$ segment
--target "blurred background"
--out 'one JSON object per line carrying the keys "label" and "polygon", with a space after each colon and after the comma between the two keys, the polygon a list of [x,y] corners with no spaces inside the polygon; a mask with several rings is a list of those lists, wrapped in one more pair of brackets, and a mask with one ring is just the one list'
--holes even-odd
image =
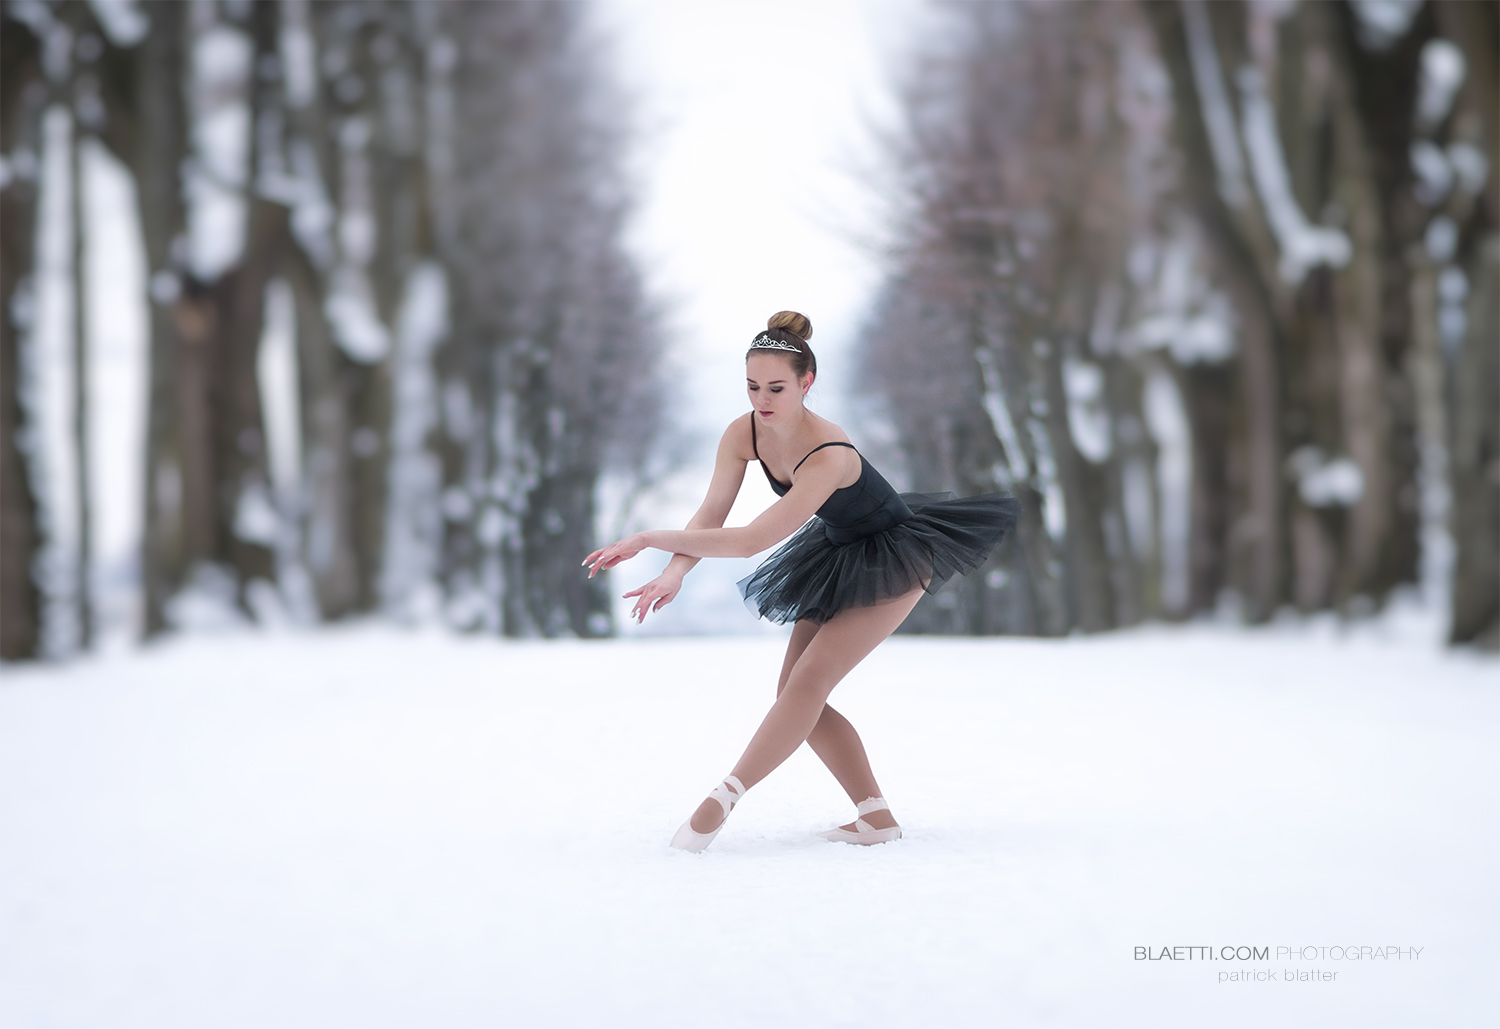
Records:
{"label": "blurred background", "polygon": [[[902,489],[1015,492],[1025,505],[1020,530],[984,569],[921,605],[904,632],[1056,636],[1203,616],[1261,624],[1290,611],[1365,619],[1398,600],[1441,620],[1450,643],[1500,646],[1500,373],[1497,5],[1485,1],[692,4],[297,0],[4,0],[0,76],[3,230],[0,337],[0,656],[60,660],[169,633],[230,625],[317,625],[363,616],[511,637],[611,637],[624,627],[615,595],[650,576],[644,557],[608,581],[579,574],[582,556],[628,530],[682,524],[702,497],[719,432],[743,408],[743,347],[772,311],[791,306],[811,316],[823,375],[812,396]],[[753,632],[732,584],[753,562],[704,563],[650,632]],[[732,520],[744,522],[774,498],[752,473]]]}
{"label": "blurred background", "polygon": [[[656,1026],[676,1010],[735,1025],[993,1025],[997,1026],[1500,1025],[1500,821],[1500,701],[1493,652],[1500,647],[1500,6],[1490,0],[984,2],[689,0],[0,0],[0,1026]],[[1018,495],[1020,529],[980,570],[931,597],[838,689],[906,832],[893,847],[826,847],[814,832],[849,817],[846,796],[806,747],[754,789],[707,854],[686,857],[665,844],[766,711],[788,628],[753,620],[734,587],[758,559],[702,561],[672,605],[634,626],[622,598],[668,559],[651,551],[592,581],[579,564],[594,547],[641,528],[682,526],[701,502],[723,427],[746,409],[744,351],[769,314],[788,307],[811,317],[820,373],[810,397],[900,489]],[[1141,946],[1276,946],[1257,969],[1344,974],[1326,987],[1226,987],[1202,964],[1132,960]],[[776,498],[751,468],[729,522],[743,525]]]}

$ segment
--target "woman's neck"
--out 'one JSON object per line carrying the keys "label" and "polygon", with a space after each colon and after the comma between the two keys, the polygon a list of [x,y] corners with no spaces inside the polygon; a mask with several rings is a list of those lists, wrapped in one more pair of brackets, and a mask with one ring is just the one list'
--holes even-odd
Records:
{"label": "woman's neck", "polygon": [[817,416],[804,407],[800,416],[794,419],[788,419],[778,424],[760,426],[760,431],[774,440],[778,445],[787,446],[795,443],[805,437],[817,434]]}

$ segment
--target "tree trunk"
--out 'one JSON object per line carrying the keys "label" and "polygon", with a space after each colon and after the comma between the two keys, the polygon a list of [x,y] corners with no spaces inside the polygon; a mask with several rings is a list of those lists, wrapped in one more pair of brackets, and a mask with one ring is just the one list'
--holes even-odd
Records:
{"label": "tree trunk", "polygon": [[[1330,444],[1337,444],[1337,374],[1310,379],[1297,373],[1306,365],[1337,366],[1327,353],[1336,345],[1326,315],[1329,298],[1326,272],[1317,271],[1297,288],[1283,276],[1263,203],[1250,193],[1249,179],[1241,179],[1238,193],[1226,185],[1227,168],[1238,167],[1242,177],[1248,157],[1233,103],[1205,100],[1199,88],[1217,75],[1220,90],[1247,89],[1243,69],[1252,68],[1246,40],[1246,8],[1239,4],[1151,3],[1147,6],[1173,86],[1177,138],[1187,163],[1188,189],[1238,318],[1239,355],[1234,368],[1236,398],[1223,460],[1227,467],[1226,582],[1240,592],[1250,621],[1267,620],[1285,597],[1288,561],[1283,459],[1286,432],[1311,443],[1317,428],[1313,407],[1333,414]],[[1291,148],[1287,169],[1295,191],[1299,149]],[[1195,428],[1213,417],[1192,397]],[[1281,68],[1293,68],[1301,58],[1300,52],[1276,57]],[[1212,509],[1220,506],[1195,485],[1195,495]],[[1201,14],[1210,31],[1195,30],[1188,22]],[[1225,140],[1211,140],[1212,125],[1229,134]],[[1203,452],[1195,467],[1217,460],[1211,452]],[[1205,56],[1216,62],[1211,76],[1206,69]],[[1195,451],[1204,451],[1195,434]]]}
{"label": "tree trunk", "polygon": [[81,155],[84,139],[78,111],[83,107],[75,100],[71,117],[69,148],[71,199],[71,265],[73,320],[73,380],[75,464],[75,489],[78,506],[77,530],[78,536],[75,569],[75,601],[78,624],[77,645],[80,650],[88,650],[93,642],[92,539],[93,532],[89,424],[89,350],[87,344],[87,303],[85,277],[85,207]]}
{"label": "tree trunk", "polygon": [[[249,81],[251,122],[246,192],[245,245],[238,262],[207,288],[204,299],[211,308],[206,345],[211,371],[204,385],[211,430],[204,439],[212,447],[206,493],[213,521],[210,547],[199,555],[233,571],[239,607],[252,614],[245,589],[253,580],[276,580],[274,551],[276,526],[272,517],[270,475],[258,367],[267,286],[288,260],[292,246],[289,208],[262,196],[255,187],[257,170],[262,162],[266,120],[279,116],[281,81],[254,74]],[[259,70],[277,59],[279,49],[279,5],[262,0],[250,7],[251,67]]]}
{"label": "tree trunk", "polygon": [[1489,163],[1483,189],[1462,221],[1464,240],[1458,256],[1468,280],[1466,329],[1452,371],[1453,420],[1450,459],[1453,488],[1452,530],[1456,547],[1450,640],[1455,643],[1475,642],[1491,650],[1500,649],[1500,472],[1500,342],[1500,142],[1500,13],[1493,3],[1456,1],[1434,4],[1442,34],[1462,48],[1467,72],[1452,119],[1453,135],[1480,148]]}
{"label": "tree trunk", "polygon": [[1456,408],[1451,456],[1453,475],[1453,534],[1458,547],[1453,586],[1450,642],[1458,643],[1478,642],[1489,650],[1500,649],[1500,435],[1495,414],[1500,410],[1500,303],[1495,285],[1500,279],[1500,235],[1490,231],[1483,240],[1468,308],[1468,324],[1454,375]]}
{"label": "tree trunk", "polygon": [[266,288],[283,266],[291,247],[288,208],[255,195],[250,199],[246,250],[240,263],[213,286],[212,293],[217,311],[215,345],[220,352],[213,384],[214,406],[214,512],[216,522],[214,560],[235,570],[239,603],[248,611],[244,588],[255,579],[275,581],[274,527],[248,521],[253,515],[243,507],[249,502],[259,507],[270,498],[270,476],[258,372],[260,340],[263,333]]}
{"label": "tree trunk", "polygon": [[141,559],[145,635],[152,636],[166,629],[165,602],[183,581],[190,555],[185,483],[188,476],[179,377],[184,354],[179,333],[177,303],[182,291],[181,269],[174,248],[184,233],[186,220],[180,172],[188,152],[187,114],[184,94],[185,4],[154,4],[148,33],[130,55],[133,75],[129,109],[119,112],[125,146],[119,150],[134,172],[151,297],[150,326],[149,392],[147,409],[145,507]]}
{"label": "tree trunk", "polygon": [[353,476],[349,466],[352,456],[350,414],[350,362],[333,340],[324,313],[320,278],[309,259],[298,250],[287,275],[295,297],[302,434],[307,498],[304,558],[310,571],[319,608],[325,619],[337,619],[360,609],[360,579],[352,529],[355,500]]}
{"label": "tree trunk", "polygon": [[[0,149],[10,163],[10,177],[0,190],[0,278],[0,660],[21,660],[39,657],[41,638],[41,596],[33,576],[33,565],[42,543],[31,460],[36,443],[36,429],[30,422],[23,397],[26,385],[21,376],[23,335],[30,333],[35,316],[34,268],[40,152],[40,118],[47,94],[40,65],[40,42],[27,25],[13,19],[9,4],[0,13]],[[29,168],[22,156],[30,155]]]}
{"label": "tree trunk", "polygon": [[1045,423],[1064,499],[1066,514],[1066,541],[1067,583],[1073,625],[1087,633],[1101,632],[1113,627],[1115,603],[1110,575],[1110,561],[1101,519],[1106,509],[1107,482],[1103,469],[1094,465],[1079,452],[1068,423],[1069,398],[1064,387],[1062,368],[1064,344],[1056,338],[1037,342],[1039,377],[1047,405]]}

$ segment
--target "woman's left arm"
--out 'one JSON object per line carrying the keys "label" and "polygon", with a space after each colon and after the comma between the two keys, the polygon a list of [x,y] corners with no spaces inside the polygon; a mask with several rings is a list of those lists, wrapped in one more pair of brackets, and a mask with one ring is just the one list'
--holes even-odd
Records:
{"label": "woman's left arm", "polygon": [[583,563],[590,571],[590,577],[649,548],[696,557],[748,557],[767,549],[789,536],[809,520],[837,488],[845,470],[838,458],[842,456],[824,451],[814,455],[801,469],[791,490],[746,527],[672,530],[649,530],[635,534],[593,552]]}

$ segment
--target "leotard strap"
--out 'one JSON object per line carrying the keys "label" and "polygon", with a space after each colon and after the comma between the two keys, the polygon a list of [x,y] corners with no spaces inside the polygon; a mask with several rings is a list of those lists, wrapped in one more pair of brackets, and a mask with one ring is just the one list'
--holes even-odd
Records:
{"label": "leotard strap", "polygon": [[793,474],[798,470],[805,461],[818,451],[827,447],[834,446],[842,446],[857,450],[852,444],[839,441],[835,441],[820,445],[811,451],[794,467]]}
{"label": "leotard strap", "polygon": [[761,463],[763,471],[768,481],[772,485],[773,491],[782,496],[790,489],[789,485],[781,483],[773,477],[758,452],[756,432],[756,413],[751,411],[752,449],[758,462]]}
{"label": "leotard strap", "polygon": [[[751,412],[752,449],[756,459],[762,466],[763,471],[777,493],[782,496],[791,488],[789,484],[781,483],[773,477],[765,463],[758,453],[755,413]],[[842,446],[857,450],[852,444],[840,441],[833,441],[816,447],[806,455],[793,469],[793,476],[801,465],[816,452],[829,446]]]}

